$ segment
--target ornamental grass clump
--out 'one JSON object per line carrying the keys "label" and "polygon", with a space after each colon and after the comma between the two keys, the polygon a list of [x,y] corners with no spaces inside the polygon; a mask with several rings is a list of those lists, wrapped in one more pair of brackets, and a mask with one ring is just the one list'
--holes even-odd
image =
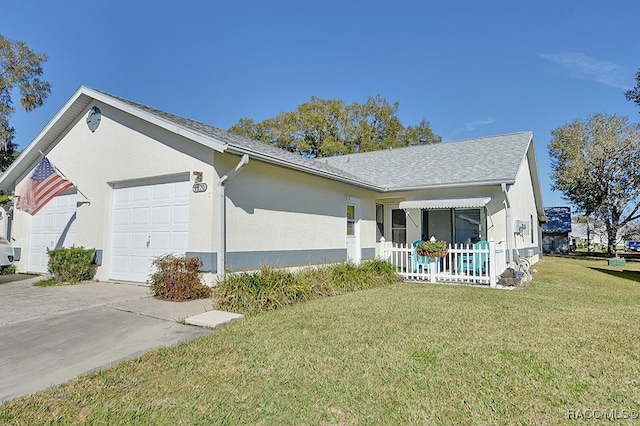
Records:
{"label": "ornamental grass clump", "polygon": [[350,263],[340,263],[335,265],[305,268],[295,273],[266,266],[255,272],[228,275],[226,279],[217,285],[213,291],[214,305],[217,309],[248,314],[273,310],[294,304],[324,297],[339,295],[358,290],[390,284],[399,280],[392,264],[379,260],[367,260],[358,265]]}
{"label": "ornamental grass clump", "polygon": [[192,300],[211,297],[211,288],[201,282],[199,270],[202,264],[201,260],[197,258],[188,258],[184,256],[176,256],[169,254],[154,259],[153,264],[157,270],[151,277],[151,290],[155,296],[164,299],[175,301],[181,301]]}
{"label": "ornamental grass clump", "polygon": [[274,310],[301,301],[310,300],[310,287],[305,283],[300,281],[294,273],[284,270],[278,270],[268,266],[263,266],[260,271],[249,273],[234,274],[227,276],[224,282],[220,283],[214,290],[215,302],[216,307],[220,309],[246,313]]}

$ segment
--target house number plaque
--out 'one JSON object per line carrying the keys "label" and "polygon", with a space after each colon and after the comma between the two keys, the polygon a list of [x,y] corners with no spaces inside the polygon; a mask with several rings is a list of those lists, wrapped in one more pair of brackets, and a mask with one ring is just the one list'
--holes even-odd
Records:
{"label": "house number plaque", "polygon": [[194,193],[198,193],[205,192],[207,189],[207,184],[203,182],[199,182],[201,183],[194,183],[192,189]]}

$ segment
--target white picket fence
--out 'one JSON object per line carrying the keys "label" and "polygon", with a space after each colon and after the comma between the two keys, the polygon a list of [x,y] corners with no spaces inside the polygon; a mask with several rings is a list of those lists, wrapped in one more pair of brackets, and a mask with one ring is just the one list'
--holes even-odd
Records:
{"label": "white picket fence", "polygon": [[489,247],[484,249],[477,249],[472,245],[449,245],[447,256],[434,258],[419,256],[411,244],[403,245],[398,245],[382,240],[380,249],[381,257],[389,261],[395,266],[397,273],[410,280],[437,282],[487,284],[494,287],[501,273],[508,269],[506,245],[489,241]]}

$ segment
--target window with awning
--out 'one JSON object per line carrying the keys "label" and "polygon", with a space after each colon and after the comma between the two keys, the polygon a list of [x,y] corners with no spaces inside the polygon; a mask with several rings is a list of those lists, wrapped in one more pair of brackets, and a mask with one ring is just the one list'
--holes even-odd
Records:
{"label": "window with awning", "polygon": [[472,244],[482,240],[486,240],[486,214],[484,208],[463,209],[422,209],[422,219],[421,236],[423,240],[429,239],[432,235],[437,239],[459,244]]}
{"label": "window with awning", "polygon": [[422,211],[421,224],[421,236],[424,241],[433,236],[437,239],[459,244],[471,244],[481,240],[486,240],[486,214],[485,207],[491,199],[490,197],[473,197],[469,198],[429,199],[404,201],[399,204],[400,210],[418,210]]}

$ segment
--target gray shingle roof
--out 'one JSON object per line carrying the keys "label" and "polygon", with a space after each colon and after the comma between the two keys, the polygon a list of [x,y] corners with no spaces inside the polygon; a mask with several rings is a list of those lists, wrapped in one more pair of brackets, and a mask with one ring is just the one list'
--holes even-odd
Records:
{"label": "gray shingle roof", "polygon": [[530,131],[466,140],[355,154],[318,159],[307,158],[257,141],[231,134],[218,128],[193,120],[182,117],[122,98],[101,92],[106,95],[160,118],[221,141],[233,150],[243,153],[257,154],[268,160],[276,161],[285,166],[320,174],[358,185],[380,190],[393,190],[442,186],[475,185],[500,182],[513,182],[533,135]]}
{"label": "gray shingle roof", "polygon": [[248,152],[261,155],[268,159],[281,161],[283,165],[311,172],[332,176],[340,180],[382,190],[434,187],[438,186],[493,183],[498,182],[513,182],[533,135],[530,131],[430,145],[425,145],[318,159],[307,158],[257,141],[231,134],[218,128],[105,93],[105,94],[136,108],[181,126],[216,139],[241,152]]}
{"label": "gray shingle roof", "polygon": [[150,114],[164,120],[186,128],[224,143],[234,151],[241,153],[257,154],[266,159],[275,160],[284,166],[332,177],[339,180],[369,187],[373,186],[368,182],[339,168],[325,162],[321,162],[314,159],[305,157],[296,153],[289,152],[273,146],[232,134],[221,129],[190,119],[185,118],[119,97],[103,92],[99,92],[125,103],[132,107]]}
{"label": "gray shingle roof", "polygon": [[342,169],[377,186],[391,190],[468,184],[475,185],[493,182],[513,182],[533,136],[531,131],[430,145],[415,146],[404,148],[347,155],[322,159],[331,165]]}

